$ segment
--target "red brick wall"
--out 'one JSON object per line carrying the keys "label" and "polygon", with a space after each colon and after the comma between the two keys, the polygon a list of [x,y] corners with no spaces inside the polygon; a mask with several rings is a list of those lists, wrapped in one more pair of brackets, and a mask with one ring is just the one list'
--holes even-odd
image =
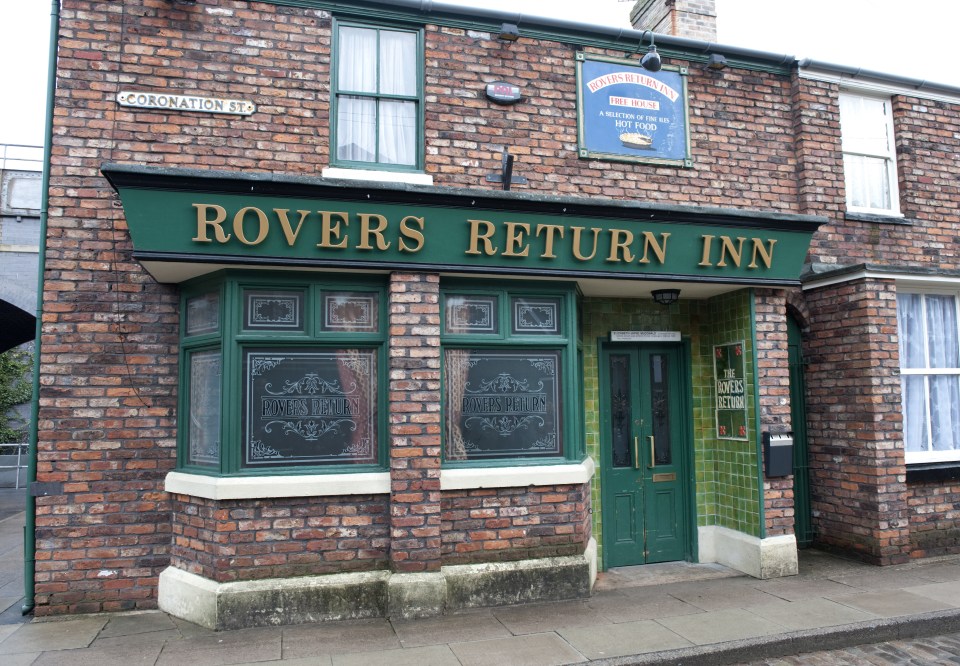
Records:
{"label": "red brick wall", "polygon": [[955,480],[951,481],[934,480],[925,482],[909,482],[907,501],[909,509],[911,557],[918,558],[960,554],[960,482]]}
{"label": "red brick wall", "polygon": [[364,496],[217,501],[175,494],[173,504],[173,540],[171,564],[181,569],[218,582],[224,582],[380,569],[388,567],[389,535],[388,497],[384,496]]}
{"label": "red brick wall", "polygon": [[892,281],[864,279],[806,293],[811,312],[810,333],[806,350],[808,427],[812,500],[817,546],[847,550],[873,563],[888,564],[905,561],[909,546],[909,526],[900,405],[900,385],[895,293]]}
{"label": "red brick wall", "polygon": [[389,407],[390,412],[391,544],[390,559],[393,570],[403,572],[439,571],[441,565],[440,430],[440,321],[439,276],[431,274],[393,273],[390,281],[389,326],[390,384]]}
{"label": "red brick wall", "polygon": [[[787,345],[786,294],[783,290],[755,289],[754,303],[756,334],[756,357],[761,431],[781,433],[791,430],[789,359]],[[784,477],[764,478],[764,514],[767,536],[775,536],[794,533],[793,475]]]}
{"label": "red brick wall", "polygon": [[442,541],[443,563],[448,565],[580,554],[584,551],[591,533],[589,515],[590,496],[589,485],[570,486],[537,486],[526,488],[486,489],[444,492],[442,502]]}

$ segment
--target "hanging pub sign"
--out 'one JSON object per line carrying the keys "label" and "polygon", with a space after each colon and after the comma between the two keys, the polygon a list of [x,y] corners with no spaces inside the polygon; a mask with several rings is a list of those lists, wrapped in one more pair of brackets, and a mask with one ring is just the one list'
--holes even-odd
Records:
{"label": "hanging pub sign", "polygon": [[657,72],[651,72],[641,67],[636,60],[604,58],[577,53],[578,119],[579,157],[621,161],[645,162],[688,167],[692,166],[690,148],[686,80],[687,69],[665,67]]}
{"label": "hanging pub sign", "polygon": [[716,398],[716,417],[717,437],[721,439],[747,440],[747,421],[745,364],[742,341],[728,344],[714,346],[714,370]]}

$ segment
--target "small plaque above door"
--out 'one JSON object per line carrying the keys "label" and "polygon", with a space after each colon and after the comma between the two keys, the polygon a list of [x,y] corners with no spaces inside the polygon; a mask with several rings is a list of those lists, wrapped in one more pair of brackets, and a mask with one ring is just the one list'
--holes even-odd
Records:
{"label": "small plaque above door", "polygon": [[679,342],[682,334],[678,331],[610,331],[610,342]]}

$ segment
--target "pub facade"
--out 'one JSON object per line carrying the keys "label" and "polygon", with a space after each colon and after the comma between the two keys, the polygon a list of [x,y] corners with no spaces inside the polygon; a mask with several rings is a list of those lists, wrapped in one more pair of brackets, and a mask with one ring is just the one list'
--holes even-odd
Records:
{"label": "pub facade", "polygon": [[959,91],[714,43],[708,37],[651,33],[653,3],[637,3],[634,31],[417,1],[179,0],[98,3],[64,0],[60,6],[44,273],[31,596],[38,614],[154,608],[215,628],[372,616],[417,617],[479,606],[586,597],[599,572],[615,567],[674,561],[718,562],[763,579],[797,573],[797,547],[813,543],[885,564],[956,549],[942,500],[953,491],[943,400],[958,393],[956,330],[934,345],[930,327],[956,327],[953,188],[947,181]]}

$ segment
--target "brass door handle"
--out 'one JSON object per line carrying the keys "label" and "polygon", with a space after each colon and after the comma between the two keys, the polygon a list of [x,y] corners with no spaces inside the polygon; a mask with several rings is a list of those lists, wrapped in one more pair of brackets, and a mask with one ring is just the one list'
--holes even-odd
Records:
{"label": "brass door handle", "polygon": [[648,438],[650,446],[650,464],[648,468],[653,470],[656,466],[655,457],[655,439],[653,435],[649,435]]}
{"label": "brass door handle", "polygon": [[634,449],[633,453],[634,469],[640,469],[639,455],[638,438],[636,435],[634,438]]}

